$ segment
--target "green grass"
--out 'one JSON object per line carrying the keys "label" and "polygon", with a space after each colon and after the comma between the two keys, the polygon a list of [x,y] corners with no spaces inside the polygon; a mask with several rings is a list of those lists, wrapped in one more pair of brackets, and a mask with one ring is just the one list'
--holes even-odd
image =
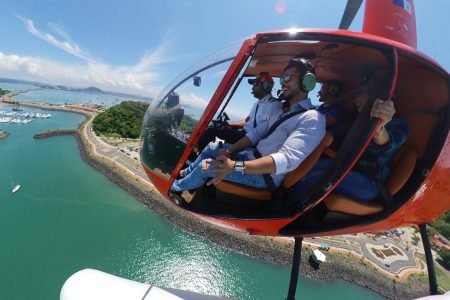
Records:
{"label": "green grass", "polygon": [[435,264],[435,270],[437,279],[437,283],[439,287],[446,291],[450,291],[450,277],[442,270]]}

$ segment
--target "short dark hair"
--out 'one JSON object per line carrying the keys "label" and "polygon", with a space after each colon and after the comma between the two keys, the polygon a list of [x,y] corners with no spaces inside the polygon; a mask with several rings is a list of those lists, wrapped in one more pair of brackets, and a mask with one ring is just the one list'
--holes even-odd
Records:
{"label": "short dark hair", "polygon": [[294,58],[289,61],[287,66],[286,66],[283,71],[284,73],[287,69],[294,68],[302,72],[303,75],[309,71],[315,75],[315,68],[312,63],[308,60],[303,58],[297,57],[299,58]]}

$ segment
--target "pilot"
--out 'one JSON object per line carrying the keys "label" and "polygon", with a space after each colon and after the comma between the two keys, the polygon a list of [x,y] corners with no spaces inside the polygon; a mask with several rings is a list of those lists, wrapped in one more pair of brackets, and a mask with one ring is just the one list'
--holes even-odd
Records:
{"label": "pilot", "polygon": [[274,85],[274,81],[268,72],[261,72],[256,78],[248,80],[248,83],[252,85],[252,93],[256,100],[253,105],[248,116],[243,120],[232,122],[228,122],[224,124],[209,126],[199,140],[197,144],[197,149],[202,149],[205,147],[217,137],[228,143],[234,143],[238,141],[248,133],[249,131],[257,126],[267,126],[268,119],[273,110],[277,111],[277,108],[282,106],[277,99],[272,96],[271,92]]}
{"label": "pilot", "polygon": [[[289,61],[280,79],[282,95],[288,105],[287,111],[279,115],[271,115],[269,122],[271,128],[265,128],[258,126],[249,132],[235,144],[224,144],[222,150],[219,142],[206,147],[194,163],[184,170],[183,178],[175,180],[171,188],[172,196],[179,192],[200,187],[210,178],[214,177],[206,183],[211,185],[224,179],[230,181],[257,188],[267,188],[272,186],[278,187],[287,173],[295,169],[317,146],[325,136],[325,117],[314,109],[307,93],[315,87],[315,71],[313,66],[308,60],[301,58],[294,58]],[[267,177],[272,182],[265,182]],[[262,176],[267,173],[271,176]]]}
{"label": "pilot", "polygon": [[[352,171],[350,172],[332,192],[362,202],[371,202],[379,195],[378,182],[384,182],[390,174],[390,162],[397,150],[406,142],[410,129],[409,123],[395,114],[396,112],[393,102],[390,100],[384,101],[380,99],[376,99],[372,107],[371,116],[381,119],[381,124],[375,133],[370,143]],[[291,194],[299,195],[305,192],[313,184],[320,179],[322,175],[332,162],[330,158],[321,158],[309,173],[300,181],[294,185]],[[363,93],[354,99],[354,105],[360,114],[367,101],[368,97],[367,93]],[[333,203],[324,203],[329,207],[333,206]]]}

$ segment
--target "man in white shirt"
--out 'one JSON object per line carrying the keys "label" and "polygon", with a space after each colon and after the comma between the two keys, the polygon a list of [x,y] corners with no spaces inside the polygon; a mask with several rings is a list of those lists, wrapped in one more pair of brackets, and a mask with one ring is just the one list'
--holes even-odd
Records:
{"label": "man in white shirt", "polygon": [[[290,59],[280,79],[283,98],[287,100],[288,106],[286,111],[280,115],[272,114],[268,121],[270,128],[257,127],[252,130],[236,143],[232,145],[224,145],[221,150],[219,145],[213,145],[206,147],[196,161],[183,171],[183,178],[175,180],[171,188],[172,193],[201,187],[209,178],[214,177],[206,183],[210,185],[216,183],[224,179],[230,181],[257,188],[269,188],[262,174],[270,174],[275,186],[279,186],[287,173],[297,168],[300,164],[319,144],[325,135],[325,117],[314,109],[308,96],[308,92],[314,88],[315,84],[314,68],[308,60],[301,58]],[[260,154],[255,156],[255,149]],[[273,128],[277,122],[278,126]]]}
{"label": "man in white shirt", "polygon": [[258,100],[254,102],[249,114],[245,119],[238,121],[224,123],[226,124],[217,123],[207,128],[197,143],[197,148],[201,150],[205,147],[217,137],[223,140],[227,143],[235,143],[245,136],[245,134],[257,126],[267,126],[267,122],[272,111],[281,108],[280,102],[275,98],[271,94],[274,83],[273,79],[268,72],[261,72],[256,78],[248,80],[248,83],[252,85],[252,94]]}

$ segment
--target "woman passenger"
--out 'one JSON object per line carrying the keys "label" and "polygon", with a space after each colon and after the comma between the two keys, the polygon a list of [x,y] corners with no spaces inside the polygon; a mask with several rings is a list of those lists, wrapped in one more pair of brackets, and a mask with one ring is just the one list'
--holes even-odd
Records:
{"label": "woman passenger", "polygon": [[[339,194],[361,202],[370,202],[376,199],[379,194],[377,184],[377,180],[385,181],[390,174],[390,166],[391,160],[395,153],[406,141],[410,131],[410,127],[407,121],[395,115],[395,107],[391,100],[384,101],[380,99],[376,99],[372,107],[371,116],[381,119],[381,124],[372,139],[370,143],[352,171],[350,172],[333,191],[333,193]],[[305,193],[310,186],[320,179],[323,173],[332,162],[331,158],[321,158],[316,164],[311,172],[299,182],[295,184],[291,193],[293,196]],[[354,99],[354,103],[359,113],[361,112],[367,101],[367,94],[363,94]]]}

